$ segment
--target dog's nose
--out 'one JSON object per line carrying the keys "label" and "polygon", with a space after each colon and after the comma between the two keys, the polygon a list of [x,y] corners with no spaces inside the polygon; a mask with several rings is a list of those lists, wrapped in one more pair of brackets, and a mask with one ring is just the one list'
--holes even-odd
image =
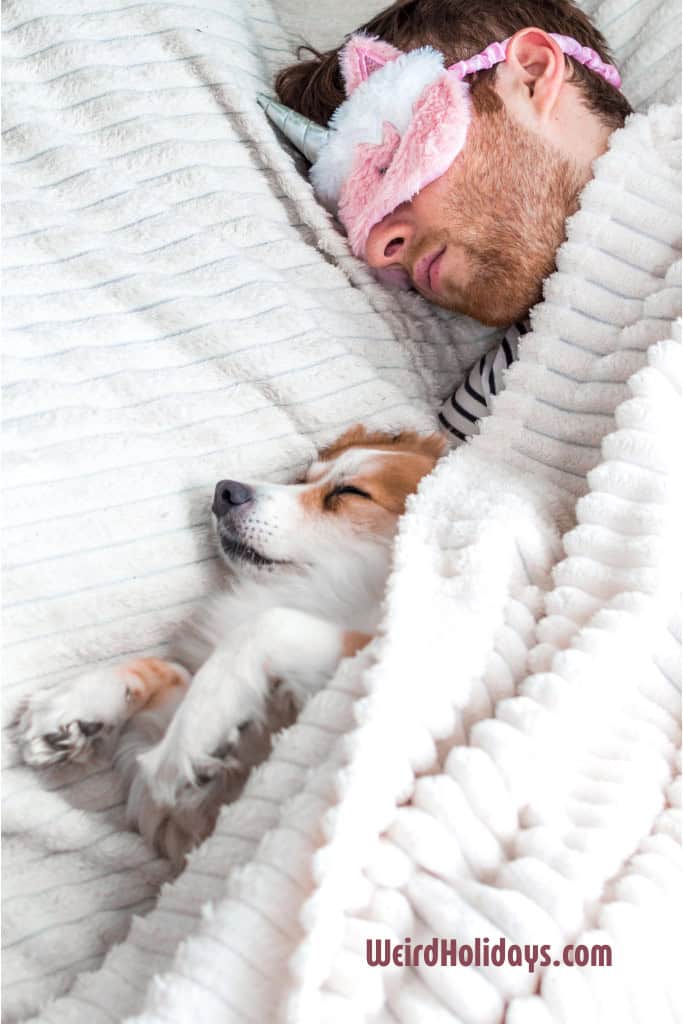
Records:
{"label": "dog's nose", "polygon": [[219,517],[230,511],[233,507],[244,505],[253,500],[253,492],[251,488],[239,482],[231,480],[222,480],[216,486],[212,508],[215,515]]}

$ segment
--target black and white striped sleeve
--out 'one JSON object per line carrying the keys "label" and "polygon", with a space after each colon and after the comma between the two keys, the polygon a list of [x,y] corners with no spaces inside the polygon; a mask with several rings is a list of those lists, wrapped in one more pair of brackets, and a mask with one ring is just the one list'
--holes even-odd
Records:
{"label": "black and white striped sleeve", "polygon": [[504,389],[503,373],[517,357],[519,337],[530,330],[527,322],[516,324],[509,328],[499,346],[486,353],[470,370],[462,384],[446,399],[439,413],[440,425],[458,441],[464,441],[470,435],[479,433],[478,421],[491,412],[491,399]]}

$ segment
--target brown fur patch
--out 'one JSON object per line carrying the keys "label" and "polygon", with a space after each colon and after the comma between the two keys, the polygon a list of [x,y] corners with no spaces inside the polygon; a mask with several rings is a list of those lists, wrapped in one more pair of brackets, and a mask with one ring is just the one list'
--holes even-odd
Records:
{"label": "brown fur patch", "polygon": [[128,680],[132,675],[137,682],[128,685],[128,692],[132,701],[147,708],[157,707],[164,702],[168,695],[175,687],[184,685],[184,680],[174,665],[161,659],[151,658],[138,658],[122,666],[122,672]]}
{"label": "brown fur patch", "polygon": [[393,435],[383,432],[370,432],[363,425],[359,424],[350,428],[334,442],[319,453],[318,459],[322,461],[330,461],[347,449],[358,447],[365,447],[374,449],[412,452],[430,457],[435,461],[443,454],[446,447],[446,439],[440,434],[421,435],[412,431],[406,431]]}
{"label": "brown fur patch", "polygon": [[346,631],[343,636],[342,649],[343,657],[351,657],[366,646],[372,639],[371,635],[366,633],[355,631]]}
{"label": "brown fur patch", "polygon": [[329,489],[327,485],[320,487],[312,487],[303,491],[298,499],[305,512],[312,513],[320,513],[324,503],[325,496]]}
{"label": "brown fur patch", "polygon": [[304,490],[299,499],[304,510],[315,515],[338,515],[357,529],[383,536],[391,536],[395,530],[397,517],[403,513],[408,496],[414,492],[423,476],[431,472],[436,462],[447,446],[446,440],[441,434],[421,435],[415,432],[404,432],[394,435],[381,432],[370,432],[360,424],[348,430],[335,442],[319,454],[318,461],[330,463],[352,448],[363,448],[377,456],[369,455],[367,473],[361,469],[352,477],[344,478],[344,485],[351,485],[369,493],[371,499],[349,493],[330,498],[332,487],[328,481]]}
{"label": "brown fur patch", "polygon": [[[367,471],[362,470],[345,480],[343,484],[357,487],[368,494],[370,498],[349,493],[330,498],[331,486],[329,482],[304,490],[299,499],[304,510],[313,515],[338,516],[357,530],[376,535],[389,537],[395,532],[397,519],[404,512],[407,498],[416,491],[421,479],[432,471],[436,460],[433,456],[400,448],[390,444],[383,447],[373,447]],[[340,449],[340,453],[353,446],[348,445]]]}
{"label": "brown fur patch", "polygon": [[[435,460],[423,454],[407,453],[400,458],[384,457],[379,456],[377,468],[366,474],[360,473],[353,481],[355,485],[371,494],[374,503],[392,514],[399,515],[403,513],[408,496],[415,492],[422,478],[432,471]],[[362,508],[360,499],[358,503],[360,512]]]}

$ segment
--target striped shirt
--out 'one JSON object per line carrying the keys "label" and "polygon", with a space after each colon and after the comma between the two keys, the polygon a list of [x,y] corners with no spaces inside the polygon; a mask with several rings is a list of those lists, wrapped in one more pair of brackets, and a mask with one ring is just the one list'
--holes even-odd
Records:
{"label": "striped shirt", "polygon": [[438,416],[441,426],[454,438],[457,443],[465,441],[467,437],[479,432],[479,420],[491,413],[491,399],[504,389],[503,374],[517,357],[519,338],[530,331],[529,320],[510,326],[499,346],[486,353],[469,371],[465,379],[444,402]]}

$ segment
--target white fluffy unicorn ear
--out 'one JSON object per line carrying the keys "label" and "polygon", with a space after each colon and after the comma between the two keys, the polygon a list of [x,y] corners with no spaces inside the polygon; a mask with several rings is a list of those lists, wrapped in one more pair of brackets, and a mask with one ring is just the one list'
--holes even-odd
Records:
{"label": "white fluffy unicorn ear", "polygon": [[340,52],[339,61],[347,99],[360,84],[368,79],[371,74],[402,55],[402,51],[376,37],[360,34],[354,34]]}

